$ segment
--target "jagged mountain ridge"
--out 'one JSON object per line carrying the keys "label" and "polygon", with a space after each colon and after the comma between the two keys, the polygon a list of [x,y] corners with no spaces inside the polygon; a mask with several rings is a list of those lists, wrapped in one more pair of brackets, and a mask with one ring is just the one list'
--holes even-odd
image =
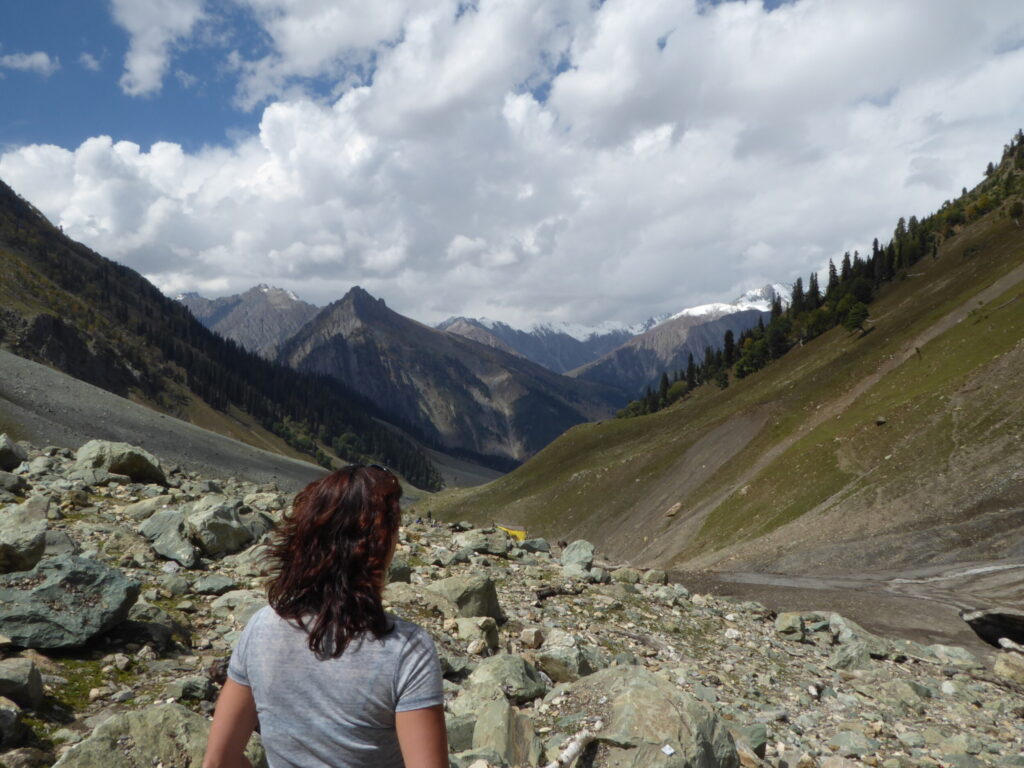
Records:
{"label": "jagged mountain ridge", "polygon": [[[67,238],[29,203],[0,180],[0,346],[16,354],[49,365],[82,380],[174,416],[199,423],[258,446],[295,456],[295,448],[311,457],[317,454],[316,436],[351,434],[351,457],[374,456],[402,472],[414,485],[437,488],[441,480],[434,467],[414,444],[374,420],[375,407],[352,390],[326,379],[305,375],[257,357],[202,326],[183,305],[167,297],[134,270],[114,262]],[[321,450],[318,459],[328,460]]]}
{"label": "jagged mountain ridge", "polygon": [[662,372],[685,369],[690,353],[700,362],[706,347],[720,349],[726,331],[732,331],[736,336],[770,316],[772,302],[778,297],[784,304],[788,299],[788,290],[782,285],[767,285],[747,292],[732,303],[714,303],[685,309],[632,338],[600,358],[568,372],[570,376],[620,388],[631,397],[636,397],[648,386],[655,386]]}
{"label": "jagged mountain ridge", "polygon": [[210,299],[193,292],[180,294],[175,298],[190,309],[194,316],[208,328],[267,359],[274,359],[278,348],[319,312],[319,308],[301,299],[291,291],[260,284],[240,294]]}
{"label": "jagged mountain ridge", "polygon": [[512,327],[508,324],[483,318],[452,317],[438,325],[437,329],[464,336],[524,357],[558,373],[565,373],[597,359],[657,323],[659,319],[652,319],[632,326],[610,322],[595,326],[586,326],[568,323],[535,323],[525,330]]}
{"label": "jagged mountain ridge", "polygon": [[465,451],[480,457],[516,462],[527,458],[570,427],[584,421],[607,417],[623,404],[621,396],[607,388],[563,377],[526,359],[459,335],[437,330],[400,315],[357,286],[341,299],[327,307],[283,346],[278,359],[296,369],[328,375],[342,381],[377,404],[390,420],[443,450]]}

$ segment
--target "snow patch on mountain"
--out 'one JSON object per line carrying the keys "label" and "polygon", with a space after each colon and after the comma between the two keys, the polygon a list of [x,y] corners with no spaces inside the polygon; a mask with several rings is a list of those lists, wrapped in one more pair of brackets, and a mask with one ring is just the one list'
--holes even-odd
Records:
{"label": "snow patch on mountain", "polygon": [[561,321],[540,321],[532,323],[524,328],[515,328],[503,322],[484,317],[476,320],[482,325],[492,331],[501,326],[537,336],[549,336],[566,335],[579,341],[584,342],[594,338],[615,334],[634,336],[644,332],[663,320],[666,317],[651,318],[640,323],[629,324],[618,321],[604,321],[595,325]]}
{"label": "snow patch on mountain", "polygon": [[781,284],[770,284],[761,287],[749,290],[730,303],[718,302],[701,305],[684,309],[668,318],[670,320],[685,317],[704,317],[712,319],[742,311],[753,310],[769,312],[776,297],[780,298],[784,307],[788,305],[791,293],[789,288]]}

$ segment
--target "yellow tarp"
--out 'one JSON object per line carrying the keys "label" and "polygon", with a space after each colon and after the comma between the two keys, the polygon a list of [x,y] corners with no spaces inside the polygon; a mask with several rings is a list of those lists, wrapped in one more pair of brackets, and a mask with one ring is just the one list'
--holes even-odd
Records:
{"label": "yellow tarp", "polygon": [[518,526],[513,526],[497,524],[497,528],[506,532],[517,541],[524,541],[527,537],[527,533],[526,529]]}

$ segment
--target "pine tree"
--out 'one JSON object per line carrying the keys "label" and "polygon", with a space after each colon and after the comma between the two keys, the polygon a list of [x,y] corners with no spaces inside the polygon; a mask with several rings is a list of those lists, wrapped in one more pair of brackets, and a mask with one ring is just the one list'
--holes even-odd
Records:
{"label": "pine tree", "polygon": [[731,329],[726,331],[724,335],[723,349],[724,365],[729,368],[735,361],[735,344],[733,331]]}
{"label": "pine tree", "polygon": [[837,271],[833,261],[830,258],[828,272],[828,282],[827,284],[825,298],[830,301],[834,299],[839,286],[839,279]]}
{"label": "pine tree", "polygon": [[793,285],[790,306],[792,315],[796,316],[802,313],[805,309],[805,302],[802,278],[798,277]]}
{"label": "pine tree", "polygon": [[818,308],[821,304],[822,299],[818,282],[818,274],[815,272],[809,276],[809,283],[806,301],[808,309],[814,310]]}
{"label": "pine tree", "polygon": [[692,390],[696,388],[697,384],[697,377],[695,361],[692,353],[689,353],[687,363],[686,371],[687,391]]}
{"label": "pine tree", "polygon": [[670,384],[668,376],[666,372],[663,372],[659,384],[659,399],[662,406],[667,403],[667,397]]}

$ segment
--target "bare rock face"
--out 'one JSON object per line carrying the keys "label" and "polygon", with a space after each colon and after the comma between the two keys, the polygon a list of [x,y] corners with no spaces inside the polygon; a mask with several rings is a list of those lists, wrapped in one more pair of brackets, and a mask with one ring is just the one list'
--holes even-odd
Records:
{"label": "bare rock face", "polygon": [[85,444],[76,452],[75,471],[103,470],[111,474],[125,475],[136,482],[166,484],[166,478],[158,459],[143,449],[126,443],[92,440]]}
{"label": "bare rock face", "polygon": [[118,570],[89,559],[68,555],[41,560],[33,570],[0,575],[0,633],[7,636],[13,644],[27,648],[44,649],[66,648],[80,646],[113,627],[125,618],[139,595],[139,584],[127,578]]}

